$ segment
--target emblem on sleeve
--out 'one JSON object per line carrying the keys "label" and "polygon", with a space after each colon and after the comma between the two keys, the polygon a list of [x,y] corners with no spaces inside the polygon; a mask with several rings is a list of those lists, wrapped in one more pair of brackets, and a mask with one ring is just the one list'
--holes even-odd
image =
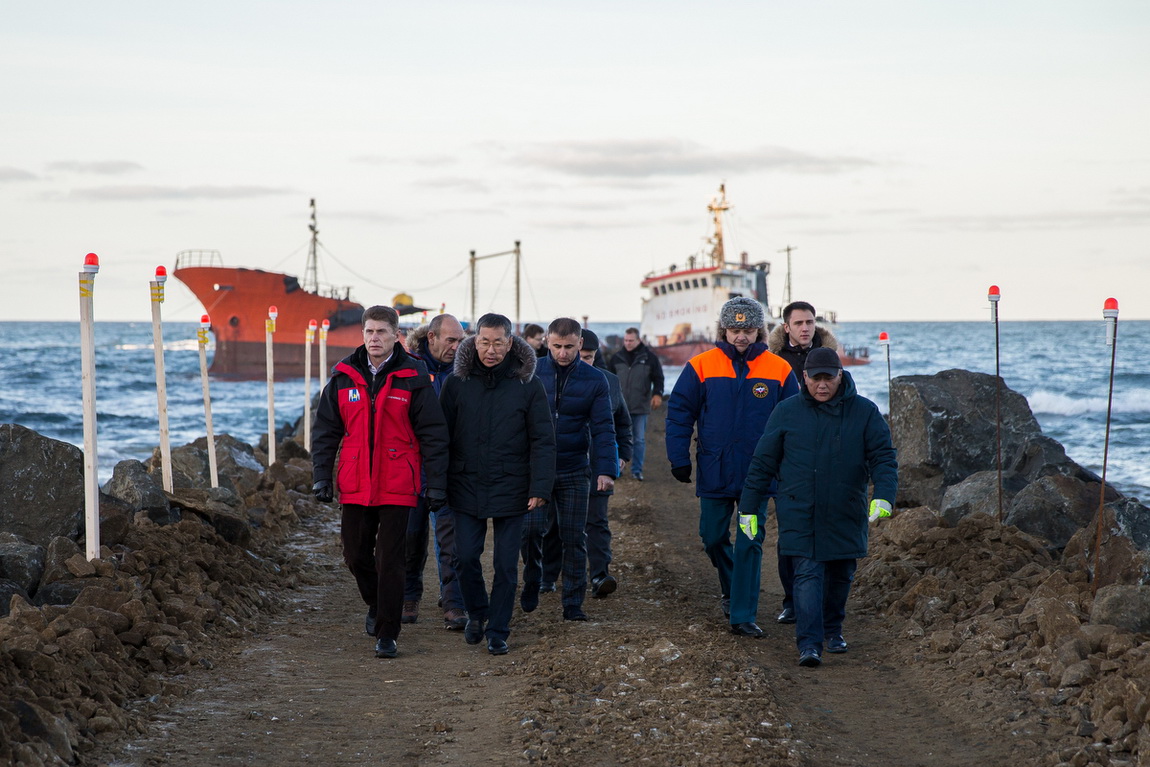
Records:
{"label": "emblem on sleeve", "polygon": [[356,402],[360,401],[360,393],[358,389],[354,388],[348,390],[348,402]]}
{"label": "emblem on sleeve", "polygon": [[769,392],[769,388],[765,383],[759,382],[752,387],[752,394],[757,398],[765,398]]}

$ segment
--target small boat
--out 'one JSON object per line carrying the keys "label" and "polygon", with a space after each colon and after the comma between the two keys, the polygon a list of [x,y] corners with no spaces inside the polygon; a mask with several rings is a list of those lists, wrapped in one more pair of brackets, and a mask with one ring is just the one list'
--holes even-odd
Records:
{"label": "small boat", "polygon": [[[703,254],[688,257],[684,265],[673,264],[664,272],[650,272],[640,283],[646,294],[643,300],[639,334],[665,365],[682,366],[692,357],[714,346],[718,315],[723,304],[731,298],[742,296],[753,298],[762,305],[765,317],[772,317],[768,300],[768,279],[771,264],[767,261],[751,262],[747,253],[742,252],[738,261],[727,261],[723,236],[723,215],[731,206],[725,196],[725,184],[720,184],[718,195],[708,204],[715,233],[707,240],[711,250]],[[843,365],[867,364],[870,360],[866,348],[839,349]]]}
{"label": "small boat", "polygon": [[[327,359],[331,366],[363,343],[361,327],[363,305],[351,299],[351,288],[320,285],[317,278],[318,228],[314,198],[311,202],[311,241],[304,281],[291,274],[225,265],[218,250],[185,250],[178,253],[173,274],[193,292],[210,317],[215,341],[215,351],[210,369],[213,374],[239,378],[259,378],[266,375],[266,329],[269,307],[277,307],[276,331],[273,337],[275,378],[298,378],[304,375],[306,333],[310,320],[331,323],[327,339]],[[392,301],[401,316],[426,311],[414,305],[410,296],[400,293]],[[319,370],[318,349],[312,349],[312,374],[324,380],[328,374]]]}

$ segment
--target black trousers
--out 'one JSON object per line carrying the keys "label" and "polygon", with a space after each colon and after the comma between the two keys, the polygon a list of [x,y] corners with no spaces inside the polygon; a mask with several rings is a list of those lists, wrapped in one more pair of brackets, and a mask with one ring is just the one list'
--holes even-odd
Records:
{"label": "black trousers", "polygon": [[376,637],[395,639],[399,637],[406,574],[405,557],[409,507],[396,505],[368,506],[344,504],[342,508],[341,535],[343,546],[344,561],[354,577],[361,596],[366,605],[376,607]]}
{"label": "black trousers", "polygon": [[472,620],[487,621],[486,637],[506,640],[509,634],[516,590],[520,546],[526,514],[491,519],[493,531],[493,578],[490,593],[486,587],[481,561],[488,529],[488,521],[458,510],[455,514],[455,538],[458,576],[465,608]]}

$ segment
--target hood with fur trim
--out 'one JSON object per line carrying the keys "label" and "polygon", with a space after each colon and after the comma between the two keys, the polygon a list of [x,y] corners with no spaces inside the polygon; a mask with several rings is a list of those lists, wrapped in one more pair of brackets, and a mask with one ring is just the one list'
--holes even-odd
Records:
{"label": "hood with fur trim", "polygon": [[[512,334],[511,339],[512,346],[507,355],[519,362],[518,369],[514,371],[514,377],[525,383],[531,380],[535,373],[536,363],[535,350],[525,341],[518,336]],[[454,362],[453,375],[463,380],[467,380],[471,375],[477,359],[477,352],[475,347],[476,337],[470,336],[462,341],[456,353]]]}
{"label": "hood with fur trim", "polygon": [[[768,338],[768,349],[773,353],[777,354],[781,351],[788,340],[784,325],[780,323],[773,328]],[[821,346],[838,352],[839,344],[836,337],[829,328],[816,325],[815,335],[820,341]]]}
{"label": "hood with fur trim", "polygon": [[415,354],[420,354],[420,345],[427,337],[429,330],[429,324],[423,324],[418,327],[407,332],[405,340],[405,345],[408,351]]}

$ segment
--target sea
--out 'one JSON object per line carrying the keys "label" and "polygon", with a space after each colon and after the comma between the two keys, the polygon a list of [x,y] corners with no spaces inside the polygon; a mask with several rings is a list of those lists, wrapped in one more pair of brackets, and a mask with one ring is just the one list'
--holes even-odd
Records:
{"label": "sea", "polygon": [[[1102,474],[1111,370],[1111,348],[1107,346],[1104,320],[1086,322],[1004,322],[999,325],[999,368],[1008,386],[1026,397],[1045,434],[1062,443],[1071,459]],[[53,438],[83,447],[80,330],[77,322],[0,322],[0,423],[16,423]],[[109,478],[116,463],[125,459],[146,460],[160,440],[151,322],[96,322],[95,331],[98,466],[101,484]],[[861,393],[887,411],[888,374],[886,358],[877,342],[880,331],[890,335],[890,376],[925,374],[956,368],[989,373],[995,372],[995,326],[988,322],[841,323],[832,328],[844,345],[869,347],[871,364],[849,368]],[[1107,479],[1125,494],[1150,501],[1150,332],[1150,320],[1119,322],[1114,371]],[[195,323],[168,322],[163,325],[165,375],[171,445],[181,446],[206,434]],[[210,378],[214,430],[254,444],[267,429],[267,382]],[[274,390],[276,423],[295,422],[302,414],[306,395],[302,369],[300,378],[277,381]],[[589,326],[603,339],[638,323],[593,323]],[[668,392],[682,369],[667,368]],[[311,393],[320,385],[313,379]]]}

